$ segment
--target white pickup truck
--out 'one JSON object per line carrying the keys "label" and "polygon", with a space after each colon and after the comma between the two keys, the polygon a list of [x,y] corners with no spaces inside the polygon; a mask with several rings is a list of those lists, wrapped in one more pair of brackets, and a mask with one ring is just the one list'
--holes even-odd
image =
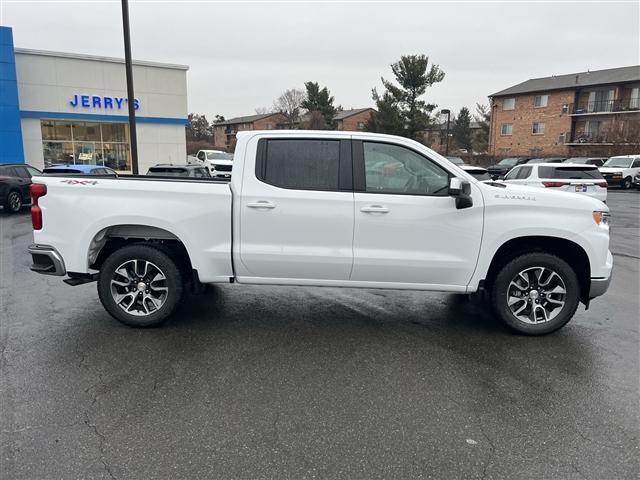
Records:
{"label": "white pickup truck", "polygon": [[131,326],[155,326],[172,314],[186,290],[212,283],[263,284],[430,290],[460,293],[487,292],[496,315],[518,332],[543,335],[561,327],[572,318],[580,301],[586,303],[607,291],[612,271],[612,256],[609,250],[609,209],[603,202],[575,194],[479,181],[432,150],[407,138],[357,132],[254,131],[238,133],[232,181],[142,176],[98,177],[94,176],[34,177],[31,192],[35,243],[29,247],[34,272],[70,277],[64,281],[72,285],[97,280],[98,294],[105,309],[117,319]]}
{"label": "white pickup truck", "polygon": [[191,164],[204,165],[209,167],[211,175],[216,178],[230,178],[233,165],[233,155],[220,150],[199,150],[195,157],[187,156],[187,164]]}

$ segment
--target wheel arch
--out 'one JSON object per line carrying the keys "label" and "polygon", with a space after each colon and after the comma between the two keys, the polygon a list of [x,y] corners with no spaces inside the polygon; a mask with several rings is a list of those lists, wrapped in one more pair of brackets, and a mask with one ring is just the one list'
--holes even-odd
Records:
{"label": "wheel arch", "polygon": [[580,299],[586,302],[590,286],[591,271],[589,258],[585,250],[577,243],[564,238],[543,236],[524,236],[511,239],[504,243],[496,250],[484,279],[481,283],[486,290],[490,291],[492,283],[501,267],[513,259],[524,253],[535,252],[541,252],[553,254],[567,262],[576,273],[580,286]]}
{"label": "wheel arch", "polygon": [[190,271],[194,269],[184,242],[175,234],[163,228],[140,224],[118,224],[102,228],[92,238],[89,244],[87,255],[87,264],[89,268],[99,270],[107,257],[121,247],[137,243],[142,243],[154,246],[164,251],[178,261],[184,269]]}

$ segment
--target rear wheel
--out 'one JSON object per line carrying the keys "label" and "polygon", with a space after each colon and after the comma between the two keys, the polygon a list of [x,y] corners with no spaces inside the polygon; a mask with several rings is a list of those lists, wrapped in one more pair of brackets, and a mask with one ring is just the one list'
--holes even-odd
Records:
{"label": "rear wheel", "polygon": [[6,210],[12,213],[18,213],[21,209],[23,205],[21,196],[19,192],[14,190],[15,191],[10,191],[7,197],[4,205]]}
{"label": "rear wheel", "polygon": [[493,307],[498,316],[511,328],[521,333],[531,335],[540,335],[550,333],[564,326],[573,316],[578,306],[580,294],[580,285],[576,274],[569,264],[557,256],[545,253],[530,253],[518,257],[507,263],[498,273],[493,283],[492,294]]}
{"label": "rear wheel", "polygon": [[171,315],[181,300],[183,293],[183,279],[180,270],[173,259],[163,251],[148,245],[130,245],[115,251],[103,262],[98,281],[98,293],[103,306],[114,318],[127,325],[135,327],[150,327],[160,325]]}

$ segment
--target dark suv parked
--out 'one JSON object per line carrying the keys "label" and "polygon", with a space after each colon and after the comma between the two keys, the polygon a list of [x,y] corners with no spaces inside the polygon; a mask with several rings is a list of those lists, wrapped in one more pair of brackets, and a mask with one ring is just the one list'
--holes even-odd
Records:
{"label": "dark suv parked", "polygon": [[149,168],[147,175],[158,176],[171,176],[186,177],[207,178],[211,178],[210,172],[206,167],[199,165],[183,165],[163,164],[159,164]]}
{"label": "dark suv parked", "polygon": [[503,159],[495,165],[488,167],[488,172],[492,179],[496,179],[503,178],[514,166],[520,165],[529,161],[532,157],[512,157]]}
{"label": "dark suv parked", "polygon": [[23,164],[4,164],[0,166],[0,204],[4,205],[4,210],[13,213],[19,212],[23,205],[30,203],[29,187],[31,183],[31,177],[35,175],[42,175],[39,170],[29,165]]}

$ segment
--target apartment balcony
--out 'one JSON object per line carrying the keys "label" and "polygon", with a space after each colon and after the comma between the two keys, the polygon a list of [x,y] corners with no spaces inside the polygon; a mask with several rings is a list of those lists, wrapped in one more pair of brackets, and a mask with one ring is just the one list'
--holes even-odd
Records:
{"label": "apartment balcony", "polygon": [[612,132],[604,130],[606,131],[588,132],[576,132],[569,140],[565,142],[566,145],[575,146],[604,145],[637,145],[640,141],[637,135],[634,135],[631,131],[625,134]]}
{"label": "apartment balcony", "polygon": [[614,113],[629,113],[640,112],[640,97],[635,97],[637,98],[625,99],[586,102],[569,105],[569,115],[598,115]]}
{"label": "apartment balcony", "polygon": [[237,129],[230,128],[226,128],[224,132],[227,135],[235,135],[237,133]]}

